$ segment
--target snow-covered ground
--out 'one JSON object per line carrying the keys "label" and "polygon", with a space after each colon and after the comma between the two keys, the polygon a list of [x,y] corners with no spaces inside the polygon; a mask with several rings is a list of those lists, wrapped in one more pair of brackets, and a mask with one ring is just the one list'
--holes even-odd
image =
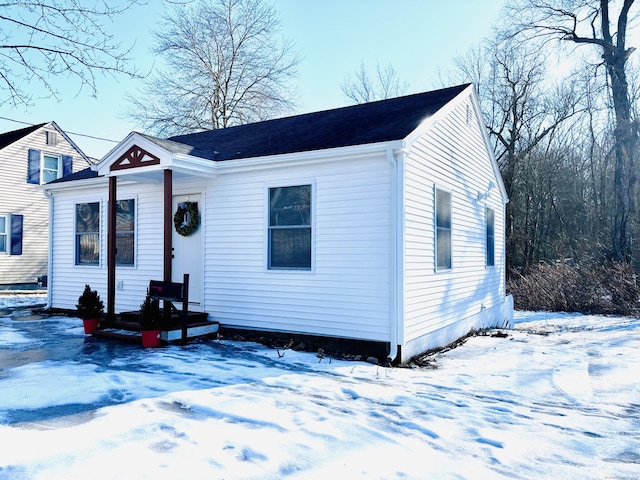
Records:
{"label": "snow-covered ground", "polygon": [[640,479],[640,320],[629,318],[517,312],[516,327],[504,338],[489,335],[470,338],[464,345],[434,356],[436,368],[415,369],[387,368],[359,362],[346,362],[288,350],[283,354],[254,343],[213,340],[152,350],[84,336],[80,319],[60,317],[40,317],[23,308],[0,317],[0,479],[288,479]]}

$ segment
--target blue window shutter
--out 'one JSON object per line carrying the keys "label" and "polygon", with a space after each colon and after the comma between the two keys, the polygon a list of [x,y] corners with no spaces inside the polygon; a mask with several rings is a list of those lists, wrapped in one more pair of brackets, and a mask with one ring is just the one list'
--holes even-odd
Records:
{"label": "blue window shutter", "polygon": [[73,169],[73,157],[71,156],[64,155],[62,156],[63,164],[63,173],[62,175],[63,177],[67,175],[72,173]]}
{"label": "blue window shutter", "polygon": [[11,255],[22,255],[23,221],[23,215],[17,214],[11,214]]}
{"label": "blue window shutter", "polygon": [[35,149],[29,149],[28,154],[28,169],[27,182],[31,184],[40,184],[40,151]]}

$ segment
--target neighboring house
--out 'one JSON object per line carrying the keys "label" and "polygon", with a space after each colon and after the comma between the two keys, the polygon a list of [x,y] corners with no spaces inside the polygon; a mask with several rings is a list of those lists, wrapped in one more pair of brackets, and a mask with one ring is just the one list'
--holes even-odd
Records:
{"label": "neighboring house", "polygon": [[183,273],[190,273],[190,309],[206,312],[223,327],[339,337],[387,343],[390,359],[405,360],[425,350],[448,344],[475,328],[512,325],[513,302],[505,292],[505,190],[489,144],[473,85],[462,85],[441,90],[309,114],[164,139],[133,132],[92,168],[42,187],[52,196],[54,232],[49,296],[52,308],[72,309],[86,282],[107,298],[108,314],[138,309],[150,279],[181,281]]}
{"label": "neighboring house", "polygon": [[0,285],[33,284],[38,283],[38,277],[46,276],[48,268],[49,200],[39,188],[41,184],[60,178],[64,175],[87,168],[90,164],[89,160],[84,154],[68,137],[54,121],[0,134]]}

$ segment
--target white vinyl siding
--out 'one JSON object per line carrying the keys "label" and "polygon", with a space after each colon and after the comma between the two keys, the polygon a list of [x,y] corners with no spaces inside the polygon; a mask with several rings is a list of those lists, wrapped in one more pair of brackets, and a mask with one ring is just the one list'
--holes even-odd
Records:
{"label": "white vinyl siding", "polygon": [[[384,341],[388,340],[390,308],[390,165],[381,153],[378,158],[355,160],[348,159],[310,166],[289,166],[285,169],[264,170],[230,174],[220,173],[207,190],[206,211],[205,309],[224,325],[255,329],[262,329]],[[266,270],[268,218],[265,189],[280,185],[302,185],[313,184],[313,270]]]}
{"label": "white vinyl siding", "polygon": [[[383,341],[388,341],[390,324],[390,166],[383,153],[379,157],[355,160],[343,159],[324,164],[232,173],[221,172],[212,180],[174,181],[174,192],[203,190],[201,207],[204,247],[204,311],[225,326]],[[313,185],[314,213],[313,270],[267,270],[268,208],[266,190],[275,185]],[[125,185],[118,183],[118,198],[131,198],[131,192],[137,192],[137,260],[135,268],[117,268],[116,312],[138,309],[149,280],[162,278],[162,185],[142,184]],[[68,239],[73,237],[73,205],[78,201],[95,201],[97,194],[102,200],[102,211],[106,211],[107,181],[102,189],[95,188],[54,192],[56,215],[60,215],[54,238],[54,263],[53,306],[73,309],[86,278],[92,278],[92,287],[106,297],[106,261],[95,267],[78,267],[74,265],[73,247]],[[105,258],[106,232],[102,226],[101,255]],[[102,225],[107,225],[102,213]]]}
{"label": "white vinyl siding", "polygon": [[[467,123],[467,103],[460,103],[414,143],[406,160],[405,183],[405,256],[404,309],[405,319],[404,338],[405,342],[427,335],[445,335],[439,342],[455,340],[457,324],[487,308],[500,304],[504,296],[504,246],[496,235],[495,249],[496,269],[486,269],[486,238],[485,207],[488,203],[495,212],[495,231],[500,232],[504,227],[504,208],[499,194],[494,190],[492,195],[483,201],[478,201],[478,192],[485,192],[490,181],[495,181],[494,171],[482,137],[479,124],[474,120]],[[451,249],[455,264],[453,269],[441,271],[437,267],[433,252],[436,248],[435,196],[432,192],[437,187],[451,192],[451,208],[454,222],[451,239]]]}
{"label": "white vinyl siding", "polygon": [[[494,321],[494,312],[506,304],[504,278],[504,193],[469,95],[461,95],[424,123],[404,141],[371,146],[252,159],[217,162],[214,175],[174,175],[173,197],[196,195],[201,216],[202,264],[202,310],[225,327],[339,337],[386,342],[397,340],[403,358],[420,346],[431,348],[445,345],[482,324],[478,319]],[[66,189],[51,188],[55,213],[52,306],[73,309],[86,280],[106,298],[106,208],[108,193],[107,178],[74,182]],[[116,313],[140,308],[149,280],[163,277],[163,184],[140,170],[140,183],[128,179],[125,171],[118,179],[118,199],[135,199],[134,266],[116,267]],[[310,216],[295,227],[310,228],[310,269],[269,269],[269,238],[273,225],[270,221],[270,188],[311,186]],[[100,201],[100,265],[79,267],[74,262],[74,204]],[[447,222],[436,222],[436,189],[449,193],[450,258],[454,268],[437,268],[436,231]],[[495,267],[487,268],[487,209],[494,210]],[[500,187],[487,194],[492,182]],[[171,164],[168,152],[162,161]]]}
{"label": "white vinyl siding", "polygon": [[[106,300],[107,294],[107,227],[108,187],[106,179],[102,185],[85,188],[53,192],[56,229],[53,234],[54,259],[52,264],[54,281],[50,284],[52,305],[58,308],[75,309],[75,304],[86,282]],[[135,184],[120,180],[118,184],[118,197],[120,202],[135,198],[135,245],[134,250],[135,264],[117,265],[116,312],[138,309],[143,300],[150,280],[161,280],[163,276],[163,227],[161,213],[163,209],[163,189],[161,184]],[[100,238],[99,247],[100,263],[92,265],[76,265],[74,212],[75,204],[100,202]]]}
{"label": "white vinyl siding", "polygon": [[48,265],[49,215],[49,200],[36,184],[28,184],[28,149],[36,149],[61,158],[66,155],[73,157],[73,172],[80,171],[88,166],[78,151],[59,134],[56,145],[46,145],[45,129],[50,127],[45,126],[0,150],[0,204],[3,213],[23,214],[23,255],[2,255],[0,259],[0,284],[36,283],[38,277],[47,274]]}

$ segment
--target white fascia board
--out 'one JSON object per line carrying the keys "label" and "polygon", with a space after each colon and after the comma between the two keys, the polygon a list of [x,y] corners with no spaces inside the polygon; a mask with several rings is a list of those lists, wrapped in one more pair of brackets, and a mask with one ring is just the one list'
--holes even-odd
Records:
{"label": "white fascia board", "polygon": [[243,159],[219,161],[216,162],[216,169],[219,174],[250,170],[257,170],[269,168],[302,165],[307,165],[352,159],[381,155],[386,156],[387,149],[400,150],[404,147],[404,141],[389,141],[369,144],[292,153]]}
{"label": "white fascia board", "polygon": [[478,98],[474,87],[470,94],[472,106],[484,141],[486,149],[491,161],[495,179],[499,189],[504,204],[508,203],[509,201],[501,172],[500,171],[499,166],[494,154],[493,148],[490,141],[486,125],[481,110]]}
{"label": "white fascia board", "polygon": [[[110,170],[111,165],[131,148],[135,145],[160,159],[160,164],[147,167],[140,167],[135,170],[140,173],[150,171],[161,170],[165,168],[170,168],[170,159],[172,154],[160,146],[135,131],[131,132],[94,167],[91,168],[102,176],[112,176],[113,174]],[[118,170],[117,176],[119,176],[127,173],[123,170]]]}
{"label": "white fascia board", "polygon": [[[51,184],[43,184],[38,187],[41,190],[52,192],[63,190],[68,191],[75,190],[79,190],[91,188],[108,188],[108,177],[104,176],[99,176],[97,177],[63,182],[59,182]],[[126,177],[125,178],[119,177],[118,180],[118,186],[125,186],[140,183],[161,183],[149,178],[134,178],[136,176],[130,176],[133,178]]]}
{"label": "white fascia board", "polygon": [[65,132],[65,131],[60,128],[55,121],[51,121],[50,123],[61,135],[72,147],[73,149],[77,151],[86,162],[88,167],[94,164],[89,158],[73,141]]}
{"label": "white fascia board", "polygon": [[104,175],[105,170],[108,174],[108,168],[113,161],[114,161],[127,151],[135,142],[136,144],[135,138],[144,139],[135,132],[130,132],[121,142],[112,149],[96,164],[90,167],[101,175]]}
{"label": "white fascia board", "polygon": [[458,104],[464,101],[473,93],[473,85],[470,85],[462,91],[436,112],[421,122],[419,126],[410,133],[405,139],[407,145],[411,145],[420,137],[433,127],[437,123],[448,115],[456,108]]}
{"label": "white fascia board", "polygon": [[97,186],[103,187],[106,183],[106,177],[95,177],[93,178],[83,179],[77,180],[43,184],[38,187],[39,190],[50,192],[54,192],[60,190],[66,190],[79,189]]}
{"label": "white fascia board", "polygon": [[216,175],[217,166],[215,161],[210,160],[183,154],[174,154],[171,158],[171,170],[193,174],[197,174],[199,176],[208,176],[212,177]]}
{"label": "white fascia board", "polygon": [[493,168],[495,180],[501,193],[501,197],[504,204],[508,203],[505,186],[489,139],[486,127],[481,111],[478,98],[473,84],[471,84],[434,114],[426,119],[412,132],[404,139],[407,145],[406,153],[409,153],[413,143],[443,118],[450,114],[459,104],[469,99],[472,105],[475,118],[480,128],[480,133],[484,142],[486,151]]}

